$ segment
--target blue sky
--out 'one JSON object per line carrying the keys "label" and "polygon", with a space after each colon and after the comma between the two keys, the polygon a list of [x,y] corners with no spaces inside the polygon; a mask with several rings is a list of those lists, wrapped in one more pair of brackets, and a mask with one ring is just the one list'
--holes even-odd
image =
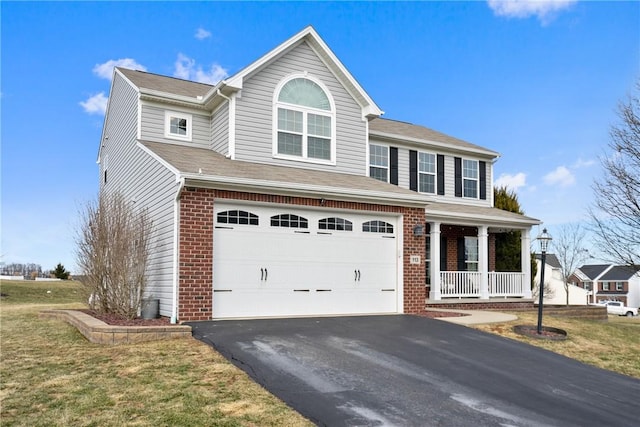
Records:
{"label": "blue sky", "polygon": [[593,178],[601,174],[598,157],[605,153],[610,125],[617,121],[616,107],[632,90],[640,74],[640,2],[536,1],[531,3],[492,1],[462,2],[343,2],[283,3],[191,2],[1,3],[1,258],[2,262],[35,262],[50,270],[59,261],[73,271],[75,267],[74,240],[78,214],[84,202],[96,197],[98,185],[97,151],[112,64],[126,64],[155,73],[211,82],[235,73],[310,23],[385,113],[385,117],[423,125],[502,153],[494,169],[497,181],[515,188],[526,214],[543,220],[551,231],[560,224],[585,220]]}

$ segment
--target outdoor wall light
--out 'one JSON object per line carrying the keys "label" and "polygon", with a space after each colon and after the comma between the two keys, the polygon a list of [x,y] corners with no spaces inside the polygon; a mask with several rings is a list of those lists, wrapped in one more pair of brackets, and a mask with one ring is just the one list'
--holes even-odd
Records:
{"label": "outdoor wall light", "polygon": [[424,225],[420,224],[416,224],[413,228],[413,232],[414,236],[419,237],[424,235]]}

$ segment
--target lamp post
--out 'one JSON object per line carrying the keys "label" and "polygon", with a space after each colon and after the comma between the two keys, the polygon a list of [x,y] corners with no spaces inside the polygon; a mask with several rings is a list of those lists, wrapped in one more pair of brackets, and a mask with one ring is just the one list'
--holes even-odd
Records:
{"label": "lamp post", "polygon": [[549,244],[552,239],[551,235],[548,233],[546,228],[544,228],[542,234],[538,235],[537,239],[540,243],[541,255],[541,271],[539,289],[539,301],[538,314],[537,333],[539,336],[542,332],[542,322],[544,287],[544,278],[546,257],[546,253]]}

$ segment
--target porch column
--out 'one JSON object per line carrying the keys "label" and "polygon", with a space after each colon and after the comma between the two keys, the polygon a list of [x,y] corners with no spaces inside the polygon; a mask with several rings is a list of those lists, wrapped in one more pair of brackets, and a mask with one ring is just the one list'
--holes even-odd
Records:
{"label": "porch column", "polygon": [[441,300],[441,291],[440,268],[440,242],[441,234],[439,222],[430,222],[430,256],[431,278],[431,283],[429,299],[434,300]]}
{"label": "porch column", "polygon": [[523,298],[532,298],[531,285],[531,252],[530,229],[526,229],[521,231],[521,270],[523,274],[524,278],[523,289]]}
{"label": "porch column", "polygon": [[488,258],[488,226],[478,226],[478,270],[480,273],[480,299],[489,299],[488,265],[489,267]]}

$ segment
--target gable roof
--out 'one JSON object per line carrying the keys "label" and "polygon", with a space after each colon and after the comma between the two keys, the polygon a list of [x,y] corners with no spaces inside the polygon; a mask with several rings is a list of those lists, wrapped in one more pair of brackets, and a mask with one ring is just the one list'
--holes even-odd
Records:
{"label": "gable roof", "polygon": [[607,281],[620,281],[627,280],[633,277],[637,273],[634,269],[628,266],[615,266],[608,271],[598,280]]}
{"label": "gable roof", "polygon": [[224,80],[224,84],[237,89],[241,89],[245,78],[267,65],[300,44],[306,42],[351,95],[356,100],[363,110],[364,117],[377,117],[384,113],[370,97],[327,45],[318,34],[312,26],[308,26],[272,50],[234,75]]}
{"label": "gable roof", "polygon": [[591,280],[597,279],[598,277],[608,269],[612,267],[610,264],[599,264],[595,265],[584,265],[579,268],[580,271]]}
{"label": "gable roof", "polygon": [[[561,269],[562,268],[561,264],[559,260],[555,254],[547,253],[545,257],[545,260],[546,264],[547,264],[553,268]],[[537,260],[541,260],[541,254],[537,253],[536,252],[535,257]]]}
{"label": "gable roof", "polygon": [[132,70],[116,66],[116,70],[126,77],[130,82],[140,89],[145,89],[178,95],[188,97],[192,97],[197,99],[198,96],[204,97],[211,91],[214,86],[207,84],[166,76],[136,70]]}
{"label": "gable roof", "polygon": [[287,194],[321,198],[330,197],[337,199],[358,200],[379,204],[389,204],[403,206],[424,207],[424,198],[415,192],[365,176],[257,163],[229,159],[213,150],[179,145],[146,141],[139,141],[138,145],[153,157],[175,173],[177,178],[184,178],[193,185],[206,187],[214,185],[216,188],[276,194]]}
{"label": "gable roof", "polygon": [[426,127],[405,122],[382,118],[376,118],[369,121],[369,132],[371,136],[376,136],[385,139],[401,140],[414,142],[420,144],[457,149],[467,152],[469,151],[495,158],[499,157],[499,153],[440,132]]}

